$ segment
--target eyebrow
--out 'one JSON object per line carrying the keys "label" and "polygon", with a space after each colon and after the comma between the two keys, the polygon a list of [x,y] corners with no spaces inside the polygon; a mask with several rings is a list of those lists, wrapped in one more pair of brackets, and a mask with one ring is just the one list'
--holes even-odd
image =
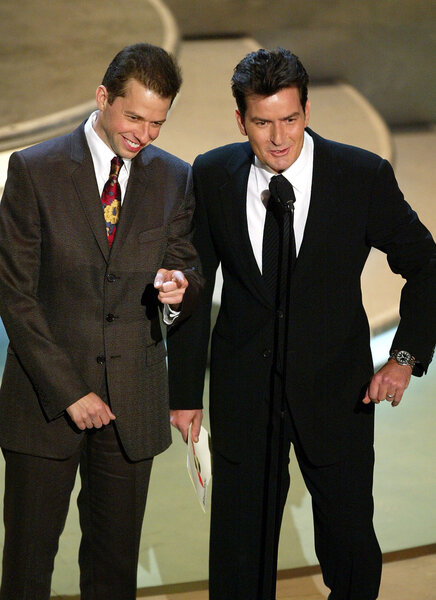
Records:
{"label": "eyebrow", "polygon": [[[292,114],[286,116],[279,119],[277,120],[281,121],[284,121],[296,116],[299,116],[301,112],[297,111],[293,113],[290,113]],[[265,122],[272,122],[272,120],[256,116],[254,116],[250,118],[253,121],[257,120]]]}
{"label": "eyebrow", "polygon": [[[132,111],[126,110],[124,110],[124,114],[128,116],[133,116],[139,119],[145,120],[143,116],[136,113]],[[154,123],[158,123],[162,124],[166,122],[166,119],[161,119],[163,120],[151,120],[150,122]]]}

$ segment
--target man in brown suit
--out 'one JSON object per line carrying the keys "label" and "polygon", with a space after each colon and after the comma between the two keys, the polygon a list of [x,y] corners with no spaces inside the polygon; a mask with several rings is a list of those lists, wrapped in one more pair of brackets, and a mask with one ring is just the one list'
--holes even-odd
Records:
{"label": "man in brown suit", "polygon": [[[124,48],[112,61],[96,93],[98,111],[72,133],[12,154],[0,214],[0,313],[10,340],[0,396],[0,442],[6,461],[5,502],[5,539],[0,600],[49,599],[53,565],[78,466],[82,483],[78,502],[82,535],[79,557],[81,598],[89,600],[134,600],[140,535],[153,456],[170,446],[170,433],[165,349],[159,319],[159,303],[163,303],[163,320],[169,325],[189,313],[201,285],[197,257],[190,240],[193,203],[190,166],[150,144],[156,139],[182,82],[178,65],[163,49],[145,43]],[[100,200],[115,155],[122,159],[118,176],[121,198],[120,217],[111,247]]]}

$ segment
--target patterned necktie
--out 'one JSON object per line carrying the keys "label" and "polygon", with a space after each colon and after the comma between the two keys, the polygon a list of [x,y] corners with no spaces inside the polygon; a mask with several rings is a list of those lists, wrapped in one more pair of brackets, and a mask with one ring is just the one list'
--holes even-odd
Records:
{"label": "patterned necktie", "polygon": [[270,191],[270,198],[267,206],[263,240],[262,257],[262,275],[278,304],[284,291],[284,285],[288,272],[288,260],[291,260],[291,272],[295,263],[296,257],[296,250],[293,226],[293,217],[295,197],[293,187],[283,175],[272,176],[269,187]]}
{"label": "patterned necktie", "polygon": [[118,176],[120,169],[123,164],[123,160],[119,156],[115,156],[111,161],[111,168],[108,181],[105,183],[102,194],[101,199],[103,209],[109,247],[111,248],[112,246],[119,218],[121,205],[121,190],[118,180]]}

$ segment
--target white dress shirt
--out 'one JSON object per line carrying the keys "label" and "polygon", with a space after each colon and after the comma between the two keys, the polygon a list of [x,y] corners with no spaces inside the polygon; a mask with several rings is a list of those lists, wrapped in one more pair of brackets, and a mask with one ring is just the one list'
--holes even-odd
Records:
{"label": "white dress shirt", "polygon": [[[272,177],[277,174],[255,156],[249,175],[247,190],[247,218],[249,235],[255,258],[260,271],[262,272],[262,254],[263,236],[266,213],[266,206],[270,195],[269,188],[269,183]],[[312,137],[305,131],[303,146],[298,158],[290,167],[281,173],[293,186],[296,200],[294,207],[294,231],[297,256],[302,243],[310,202],[313,167],[313,158],[314,146]]]}
{"label": "white dress shirt", "polygon": [[[108,181],[110,173],[111,161],[115,155],[114,151],[102,140],[94,129],[94,125],[98,115],[99,110],[95,110],[90,116],[84,126],[84,130],[87,141],[92,157],[97,184],[100,196],[101,197],[104,185]],[[120,185],[121,193],[121,205],[123,202],[131,167],[131,159],[123,158],[123,163],[118,176],[118,181]]]}

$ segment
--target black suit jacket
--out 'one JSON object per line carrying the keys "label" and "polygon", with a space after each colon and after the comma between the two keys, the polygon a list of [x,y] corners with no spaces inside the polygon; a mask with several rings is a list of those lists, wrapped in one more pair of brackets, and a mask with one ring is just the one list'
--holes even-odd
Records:
{"label": "black suit jacket", "polygon": [[101,393],[105,388],[105,374],[111,408],[117,417],[116,426],[126,453],[133,461],[150,457],[164,450],[170,443],[166,356],[159,320],[158,302],[152,285],[158,268],[193,268],[188,276],[190,282],[183,304],[183,313],[189,313],[200,283],[196,253],[190,241],[193,204],[191,169],[189,165],[153,146],[148,146],[132,162],[131,171],[113,247],[109,250],[93,164],[82,126],[70,134],[11,155],[7,182],[0,208],[0,313],[10,340],[0,394],[0,445],[6,449],[62,459],[74,453],[82,434],[72,425],[64,409],[91,391]]}
{"label": "black suit jacket", "polygon": [[[389,162],[364,150],[328,141],[308,130],[314,141],[314,165],[310,207],[302,244],[292,278],[286,391],[297,430],[308,457],[317,465],[335,461],[344,450],[345,434],[373,436],[373,406],[364,406],[361,400],[373,371],[368,321],[362,304],[360,277],[371,246],[386,252],[391,269],[407,279],[401,298],[401,319],[392,347],[410,350],[426,370],[432,357],[436,335],[435,306],[435,245],[429,233],[403,198]],[[213,448],[234,461],[244,454],[245,441],[256,429],[257,405],[268,400],[269,373],[271,366],[275,310],[254,257],[249,239],[246,214],[246,189],[253,156],[249,143],[221,147],[198,157],[193,165],[196,202],[194,243],[200,255],[207,283],[200,309],[174,331],[169,340],[170,395],[172,407],[201,406],[210,322],[210,308],[216,268],[221,263],[223,278],[221,306],[212,337],[210,384],[210,415]],[[179,393],[181,372],[184,378],[183,396]]]}

